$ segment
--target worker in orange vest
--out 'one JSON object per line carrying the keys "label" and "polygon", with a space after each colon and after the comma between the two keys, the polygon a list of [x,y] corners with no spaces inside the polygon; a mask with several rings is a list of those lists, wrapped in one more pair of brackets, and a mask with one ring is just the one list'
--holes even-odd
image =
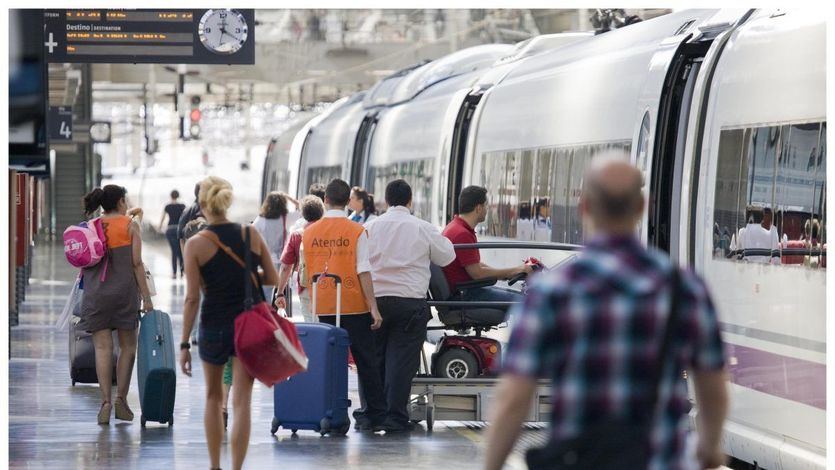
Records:
{"label": "worker in orange vest", "polygon": [[[307,285],[311,285],[309,277],[317,273],[337,274],[342,280],[341,311],[341,327],[347,330],[351,343],[350,349],[356,363],[361,397],[365,405],[364,412],[355,415],[357,430],[370,430],[382,424],[385,417],[386,402],[383,390],[380,362],[377,352],[374,331],[380,328],[382,321],[376,302],[372,284],[371,267],[368,257],[368,236],[363,226],[348,219],[345,209],[349,201],[351,188],[344,180],[334,179],[326,186],[324,202],[327,210],[321,219],[307,227],[302,236],[303,251],[306,267]],[[336,302],[335,284],[332,279],[324,279],[318,284],[315,313],[321,322],[335,324]]]}

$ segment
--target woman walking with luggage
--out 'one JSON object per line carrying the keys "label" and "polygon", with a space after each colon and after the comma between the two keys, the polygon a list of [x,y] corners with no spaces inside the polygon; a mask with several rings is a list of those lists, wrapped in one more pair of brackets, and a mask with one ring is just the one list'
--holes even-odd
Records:
{"label": "woman walking with luggage", "polygon": [[[90,217],[100,206],[102,210],[101,221],[106,240],[107,256],[97,264],[83,270],[84,295],[82,300],[80,328],[92,333],[96,360],[96,369],[103,401],[97,419],[99,424],[109,424],[111,409],[115,406],[115,418],[132,422],[134,415],[126,401],[136,354],[138,319],[141,296],[142,312],[151,311],[153,307],[142,261],[142,247],[139,224],[133,220],[133,215],[141,218],[142,210],[137,208],[127,210],[126,189],[114,184],[95,189],[83,198],[85,214]],[[113,341],[112,330],[117,330],[120,352],[117,363],[117,393],[115,404],[111,402]]]}
{"label": "woman walking with luggage", "polygon": [[[208,227],[187,241],[185,251],[187,290],[185,302],[180,364],[184,374],[191,376],[192,362],[188,337],[197,313],[201,286],[203,290],[203,300],[200,312],[199,352],[206,382],[206,401],[204,425],[212,469],[220,468],[220,449],[224,431],[222,412],[223,402],[223,366],[232,356],[233,372],[233,420],[231,436],[232,466],[236,470],[242,467],[246,454],[250,436],[252,377],[235,357],[234,332],[234,320],[244,310],[245,282],[253,282],[230,253],[241,259],[245,259],[245,235],[248,230],[251,241],[249,246],[253,259],[253,272],[257,273],[259,265],[263,270],[263,283],[275,285],[278,277],[267,246],[257,230],[228,221],[226,214],[232,202],[232,187],[227,181],[212,175],[201,182],[198,201],[202,212],[209,223]],[[258,286],[253,286],[253,292],[259,292]]]}
{"label": "woman walking with luggage", "polygon": [[172,279],[176,279],[177,273],[177,268],[179,265],[181,277],[184,275],[184,262],[179,240],[178,229],[178,224],[181,216],[185,210],[186,206],[178,201],[180,194],[176,189],[170,192],[171,200],[165,207],[159,226],[159,231],[162,232],[165,219],[168,216],[168,222],[166,230],[164,232],[170,246],[172,259]]}

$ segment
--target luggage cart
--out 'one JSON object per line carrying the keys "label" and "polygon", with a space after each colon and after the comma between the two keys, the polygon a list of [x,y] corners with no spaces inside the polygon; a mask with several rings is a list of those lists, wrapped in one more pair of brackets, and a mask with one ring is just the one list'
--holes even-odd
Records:
{"label": "luggage cart", "polygon": [[[454,379],[445,379],[428,376],[421,376],[413,379],[411,391],[412,396],[409,409],[410,419],[413,423],[426,422],[427,431],[432,431],[435,421],[487,421],[499,378],[479,378],[462,380]],[[550,382],[541,379],[537,385],[534,402],[525,420],[527,422],[548,422],[551,410]]]}

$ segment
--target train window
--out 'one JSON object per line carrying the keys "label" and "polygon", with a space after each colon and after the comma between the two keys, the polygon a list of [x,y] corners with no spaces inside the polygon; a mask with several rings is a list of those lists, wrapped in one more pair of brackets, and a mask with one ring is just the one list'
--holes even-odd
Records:
{"label": "train window", "polygon": [[516,151],[487,152],[482,156],[481,175],[481,185],[488,189],[488,211],[486,221],[477,228],[481,233],[491,236],[516,238],[516,229],[517,195],[520,166],[520,157]]}
{"label": "train window", "polygon": [[518,203],[516,211],[516,231],[515,238],[522,240],[529,241],[533,239],[534,222],[532,216],[533,213],[531,203],[533,199],[534,163],[533,150],[525,150],[521,152],[521,158],[519,164],[519,181],[517,197]]}
{"label": "train window", "polygon": [[305,192],[309,186],[315,183],[326,185],[334,178],[342,178],[342,170],[340,165],[331,166],[313,167],[308,168],[307,181],[307,188],[302,188]]}
{"label": "train window", "polygon": [[825,215],[825,124],[817,123],[721,130],[717,168],[714,207],[713,242],[714,257],[747,262],[790,265],[803,265],[813,268],[825,267],[823,222]]}
{"label": "train window", "polygon": [[714,256],[723,258],[731,255],[731,244],[735,236],[745,223],[745,208],[747,204],[747,148],[749,131],[741,129],[723,130],[720,135],[719,157],[717,162],[716,185],[714,208],[713,244]]}
{"label": "train window", "polygon": [[568,242],[568,236],[567,232],[569,211],[569,171],[571,164],[571,159],[574,152],[572,148],[559,148],[554,150],[554,185],[552,211],[552,241],[563,243]]}
{"label": "train window", "polygon": [[381,166],[370,166],[368,172],[370,183],[367,188],[375,197],[375,203],[379,212],[384,212],[385,206],[384,197],[386,184],[396,179],[404,179],[411,187],[413,192],[412,201],[412,211],[414,215],[429,222],[431,215],[432,167],[433,162],[431,158],[395,162]]}
{"label": "train window", "polygon": [[587,167],[591,159],[592,155],[590,146],[578,146],[574,150],[568,175],[568,204],[567,225],[566,230],[567,234],[567,238],[566,242],[572,244],[582,244],[583,240],[583,229],[578,207],[582,189],[582,180]]}
{"label": "train window", "polygon": [[532,191],[531,192],[533,197],[532,206],[532,233],[534,241],[551,241],[552,234],[551,204],[553,191],[552,184],[552,175],[554,164],[554,151],[550,149],[542,149],[537,152]]}

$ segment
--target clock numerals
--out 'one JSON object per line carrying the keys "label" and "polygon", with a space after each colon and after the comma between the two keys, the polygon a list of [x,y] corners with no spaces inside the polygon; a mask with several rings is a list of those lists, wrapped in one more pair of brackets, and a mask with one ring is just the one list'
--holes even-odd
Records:
{"label": "clock numerals", "polygon": [[209,50],[214,53],[224,55],[233,54],[242,48],[248,37],[248,27],[245,17],[235,10],[207,10],[200,20],[198,27],[198,33],[201,43]]}

